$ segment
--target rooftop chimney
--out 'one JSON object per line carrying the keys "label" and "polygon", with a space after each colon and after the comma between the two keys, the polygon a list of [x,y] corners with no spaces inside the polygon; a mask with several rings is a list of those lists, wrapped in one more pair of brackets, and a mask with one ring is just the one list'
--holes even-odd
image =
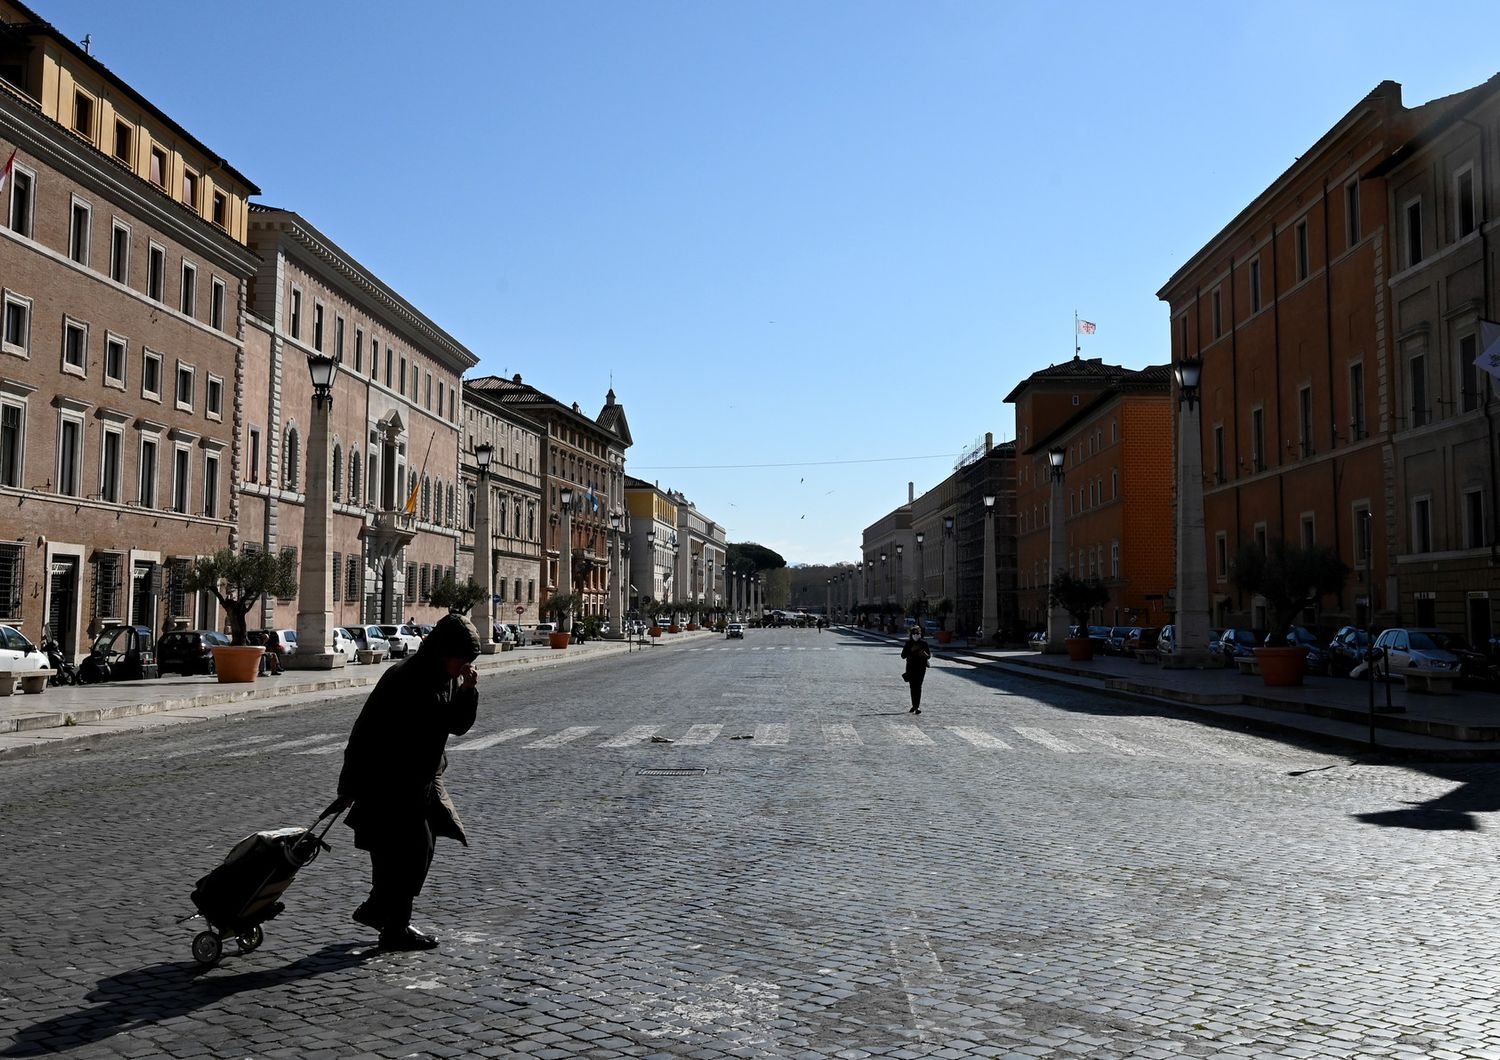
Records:
{"label": "rooftop chimney", "polygon": [[984,448],[987,454],[993,447],[993,436],[992,432],[986,432]]}
{"label": "rooftop chimney", "polygon": [[908,503],[909,505],[913,503],[915,498],[914,486],[914,482],[909,481],[908,486]]}

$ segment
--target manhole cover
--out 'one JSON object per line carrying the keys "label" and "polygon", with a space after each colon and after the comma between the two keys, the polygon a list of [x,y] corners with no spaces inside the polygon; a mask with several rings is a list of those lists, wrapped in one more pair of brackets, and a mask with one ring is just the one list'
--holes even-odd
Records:
{"label": "manhole cover", "polygon": [[638,771],[638,776],[649,777],[688,777],[705,775],[707,771],[705,768],[647,768]]}

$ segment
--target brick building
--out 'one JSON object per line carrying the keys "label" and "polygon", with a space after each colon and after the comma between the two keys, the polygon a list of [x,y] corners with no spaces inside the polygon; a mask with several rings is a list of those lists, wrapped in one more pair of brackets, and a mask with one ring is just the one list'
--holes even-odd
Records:
{"label": "brick building", "polygon": [[88,629],[108,622],[139,622],[159,629],[172,622],[217,623],[216,605],[183,592],[181,574],[191,559],[235,542],[237,497],[231,489],[237,390],[244,367],[243,291],[257,261],[244,244],[249,197],[259,190],[230,164],[24,5],[0,0],[0,165],[14,156],[14,169],[0,199],[0,323],[0,620],[18,625],[32,638],[53,635],[70,655],[85,649]]}
{"label": "brick building", "polygon": [[1051,534],[1052,479],[1048,451],[1064,450],[1065,565],[1076,577],[1099,577],[1110,588],[1111,600],[1096,618],[1105,623],[1160,625],[1168,621],[1169,597],[1174,584],[1172,419],[1174,410],[1167,365],[1134,370],[1077,357],[1032,374],[1005,398],[1016,405],[1017,434],[1021,440],[1016,479],[1018,595],[1022,621],[1036,628],[1046,625],[1048,587],[1052,579]]}
{"label": "brick building", "polygon": [[465,392],[464,411],[466,436],[461,471],[465,513],[458,565],[460,581],[472,577],[474,568],[474,538],[478,475],[473,456],[476,444],[487,443],[494,448],[488,475],[494,612],[497,621],[535,622],[537,614],[543,523],[541,512],[541,460],[543,427],[491,400],[486,391],[472,389]]}

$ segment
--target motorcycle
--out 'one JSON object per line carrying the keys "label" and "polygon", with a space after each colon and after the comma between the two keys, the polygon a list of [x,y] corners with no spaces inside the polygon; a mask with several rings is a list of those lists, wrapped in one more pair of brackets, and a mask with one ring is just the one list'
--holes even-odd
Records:
{"label": "motorcycle", "polygon": [[106,653],[98,650],[93,650],[79,665],[76,672],[76,680],[78,684],[88,684],[108,682],[112,676],[112,669]]}
{"label": "motorcycle", "polygon": [[53,670],[53,675],[48,678],[48,685],[52,687],[75,685],[79,682],[77,669],[71,661],[66,658],[57,642],[49,638],[42,643],[41,648],[47,655],[49,668]]}

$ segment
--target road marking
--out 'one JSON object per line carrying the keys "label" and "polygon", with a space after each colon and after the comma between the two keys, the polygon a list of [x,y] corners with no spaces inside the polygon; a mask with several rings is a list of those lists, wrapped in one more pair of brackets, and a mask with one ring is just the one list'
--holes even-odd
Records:
{"label": "road marking", "polygon": [[790,726],[784,723],[757,724],[754,735],[756,745],[784,745],[789,742]]}
{"label": "road marking", "polygon": [[642,725],[633,727],[600,745],[605,748],[617,748],[631,746],[648,740],[657,733],[659,727],[654,725]]}
{"label": "road marking", "polygon": [[1077,730],[1083,735],[1101,744],[1110,749],[1129,756],[1138,756],[1161,757],[1160,752],[1129,743],[1104,730],[1090,729]]}
{"label": "road marking", "polygon": [[300,747],[304,747],[330,740],[341,740],[345,738],[337,734],[324,733],[265,746],[230,753],[225,757],[245,757],[264,752],[287,750]]}
{"label": "road marking", "polygon": [[846,724],[824,724],[822,727],[825,738],[828,742],[837,746],[855,746],[864,744],[852,725]]}
{"label": "road marking", "polygon": [[518,728],[504,730],[455,745],[451,750],[456,751],[482,750],[519,737],[534,732],[535,728]]}
{"label": "road marking", "polygon": [[1045,729],[1030,727],[1022,727],[1016,726],[1013,731],[1025,738],[1050,749],[1065,753],[1080,753],[1082,749],[1059,738],[1054,736]]}
{"label": "road marking", "polygon": [[966,727],[948,726],[948,731],[978,748],[998,750],[1012,750],[1011,746],[1003,740],[981,729]]}
{"label": "road marking", "polygon": [[950,1004],[956,993],[956,984],[942,966],[925,933],[917,927],[913,916],[909,930],[897,930],[888,944],[916,1030],[923,1044],[946,1042],[962,1036],[943,1022],[945,1018],[944,1006]]}
{"label": "road marking", "polygon": [[1249,764],[1260,764],[1263,760],[1222,747],[1210,741],[1172,732],[1160,735],[1152,734],[1157,738],[1164,738],[1167,742],[1179,745],[1185,753],[1193,753]]}
{"label": "road marking", "polygon": [[216,744],[201,750],[185,750],[173,752],[164,756],[163,759],[174,759],[191,756],[204,756],[216,754],[229,748],[240,747],[259,743],[278,738],[275,734],[250,737]]}
{"label": "road marking", "polygon": [[900,723],[887,723],[886,728],[898,742],[909,745],[933,745],[934,741],[916,725]]}
{"label": "road marking", "polygon": [[329,755],[343,750],[346,745],[346,740],[342,737],[325,746],[320,746],[302,750],[293,751],[292,753],[298,755]]}
{"label": "road marking", "polygon": [[525,745],[525,749],[549,749],[561,746],[579,739],[596,730],[597,726],[580,726],[576,727],[570,727],[552,735]]}
{"label": "road marking", "polygon": [[677,740],[678,744],[685,746],[693,746],[709,744],[719,735],[723,728],[723,724],[696,724],[691,726],[687,732]]}

